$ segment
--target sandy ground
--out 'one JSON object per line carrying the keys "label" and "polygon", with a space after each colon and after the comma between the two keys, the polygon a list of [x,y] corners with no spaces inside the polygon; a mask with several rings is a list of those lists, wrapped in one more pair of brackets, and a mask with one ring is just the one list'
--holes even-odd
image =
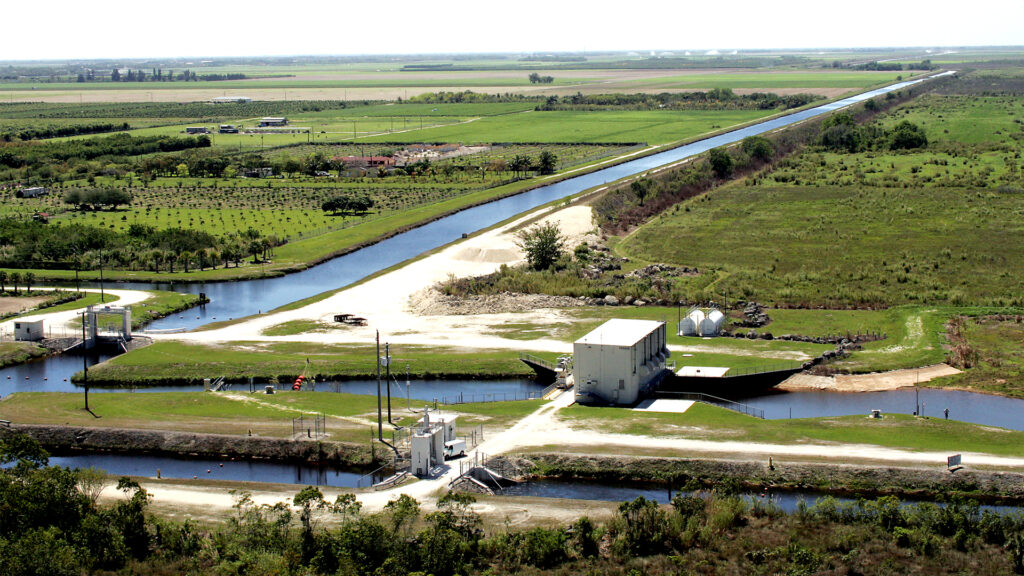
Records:
{"label": "sandy ground", "polygon": [[0,314],[20,313],[22,311],[34,308],[48,299],[42,296],[35,297],[6,297],[0,298]]}
{"label": "sandy ground", "polygon": [[[75,309],[48,313],[44,311],[17,319],[21,321],[29,321],[44,320],[44,327],[47,332],[61,330],[66,331],[71,329],[70,323],[84,311],[85,307]],[[117,296],[119,299],[112,304],[116,306],[126,306],[142,302],[151,296],[150,292],[133,290],[113,289],[106,289],[104,293]],[[12,333],[14,324],[14,319],[0,323],[0,333]],[[99,289],[82,289],[83,292],[93,292],[98,293]],[[47,290],[52,288],[41,287],[37,290]]]}
{"label": "sandy ground", "polygon": [[[153,336],[158,339],[173,339],[200,342],[227,342],[247,340],[319,342],[324,343],[372,343],[379,328],[382,337],[392,343],[484,348],[569,352],[571,343],[545,339],[526,341],[486,335],[492,328],[507,323],[559,324],[569,321],[559,309],[542,309],[512,313],[464,315],[419,315],[413,312],[412,297],[452,275],[459,277],[482,275],[495,271],[502,264],[515,265],[523,260],[523,253],[516,245],[515,231],[520,227],[531,225],[536,215],[531,214],[506,225],[451,245],[437,253],[318,302],[296,310],[260,316],[241,323],[216,330]],[[296,320],[314,320],[333,325],[333,316],[339,313],[348,313],[367,318],[368,326],[289,336],[264,337],[261,331],[281,323]],[[593,229],[591,208],[587,206],[571,206],[540,217],[539,223],[556,222],[567,239],[566,246],[573,246],[590,236]]]}
{"label": "sandy ground", "polygon": [[855,375],[839,375],[832,377],[796,374],[779,385],[778,389],[792,391],[818,390],[840,392],[868,392],[892,390],[904,387],[912,387],[919,383],[924,383],[936,378],[956,374],[961,371],[946,364],[938,364],[915,369],[905,369],[886,372]]}

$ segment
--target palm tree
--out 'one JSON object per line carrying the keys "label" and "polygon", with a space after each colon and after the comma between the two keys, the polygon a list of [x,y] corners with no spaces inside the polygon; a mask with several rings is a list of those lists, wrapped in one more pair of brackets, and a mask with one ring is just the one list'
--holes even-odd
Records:
{"label": "palm tree", "polygon": [[0,292],[6,292],[5,285],[8,278],[8,273],[4,270],[0,270]]}
{"label": "palm tree", "polygon": [[31,292],[31,284],[35,281],[35,277],[34,273],[30,272],[26,272],[24,275],[24,281],[26,285],[26,292]]}

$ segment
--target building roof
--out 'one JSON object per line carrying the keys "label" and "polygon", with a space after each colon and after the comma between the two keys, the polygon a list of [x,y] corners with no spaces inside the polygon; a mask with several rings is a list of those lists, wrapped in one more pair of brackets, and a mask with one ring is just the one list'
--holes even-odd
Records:
{"label": "building roof", "polygon": [[696,377],[719,378],[725,377],[731,368],[727,367],[693,366],[684,366],[677,371],[676,375],[682,377]]}
{"label": "building roof", "polygon": [[622,319],[611,319],[581,338],[575,343],[620,346],[631,346],[641,340],[664,324],[663,322],[648,320]]}

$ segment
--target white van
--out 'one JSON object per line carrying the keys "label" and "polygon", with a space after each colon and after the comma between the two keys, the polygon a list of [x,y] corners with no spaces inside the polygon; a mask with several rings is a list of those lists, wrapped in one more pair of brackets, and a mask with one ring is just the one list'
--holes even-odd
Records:
{"label": "white van", "polygon": [[466,446],[465,440],[459,440],[457,439],[446,442],[444,446],[444,459],[450,459],[459,456],[465,456]]}

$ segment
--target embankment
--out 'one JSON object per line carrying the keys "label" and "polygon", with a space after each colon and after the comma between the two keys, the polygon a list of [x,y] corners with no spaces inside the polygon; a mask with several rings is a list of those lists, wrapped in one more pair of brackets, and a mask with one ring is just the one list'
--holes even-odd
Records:
{"label": "embankment", "polygon": [[774,469],[770,469],[767,462],[731,461],[677,458],[629,457],[610,457],[564,454],[532,454],[513,461],[522,469],[528,469],[534,477],[582,480],[606,483],[637,482],[654,482],[667,484],[678,489],[712,488],[726,483],[745,490],[759,490],[767,487],[774,491],[812,491],[830,495],[872,498],[887,495],[916,500],[947,500],[955,496],[969,497],[983,503],[1024,505],[1024,474],[961,469],[952,474],[943,468],[926,468],[775,462]]}
{"label": "embankment", "polygon": [[164,455],[176,457],[263,459],[282,462],[317,463],[335,466],[370,466],[371,455],[366,445],[313,440],[193,433],[153,430],[35,425],[14,425],[10,428],[0,429],[0,435],[21,432],[35,439],[47,450],[55,453],[92,452],[103,452]]}

